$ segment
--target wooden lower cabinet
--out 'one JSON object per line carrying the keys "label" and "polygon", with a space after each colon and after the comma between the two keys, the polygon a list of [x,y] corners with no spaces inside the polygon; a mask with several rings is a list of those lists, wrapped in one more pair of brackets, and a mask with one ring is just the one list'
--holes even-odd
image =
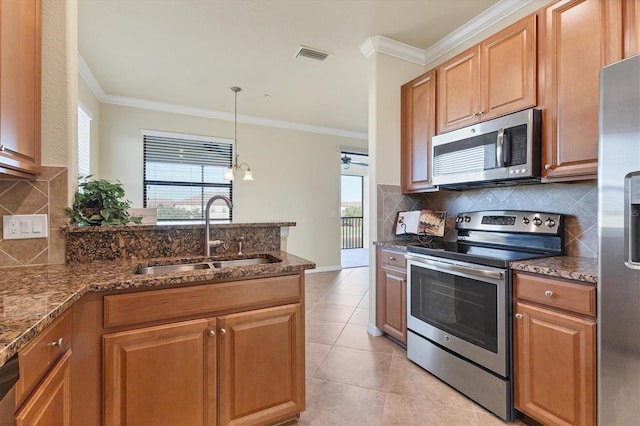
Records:
{"label": "wooden lower cabinet", "polygon": [[304,334],[301,304],[295,304],[218,317],[219,331],[219,362],[218,366],[219,412],[219,425],[249,425],[272,424],[280,420],[293,417],[305,409],[304,348]]}
{"label": "wooden lower cabinet", "polygon": [[304,409],[304,335],[301,304],[293,304],[204,319],[200,319],[118,332],[103,336],[104,366],[104,424],[117,424],[192,425],[271,424],[294,416]]}
{"label": "wooden lower cabinet", "polygon": [[70,368],[71,350],[68,350],[57,362],[45,377],[41,383],[36,387],[29,398],[16,414],[16,426],[22,426],[54,425],[63,426],[71,425],[71,387]]}
{"label": "wooden lower cabinet", "polygon": [[165,424],[216,425],[216,351],[215,320],[202,319],[114,333],[103,336],[104,364],[104,424],[109,425],[132,424],[136,425],[151,424],[160,425]]}
{"label": "wooden lower cabinet", "polygon": [[379,247],[377,253],[376,290],[376,326],[389,335],[402,343],[406,344],[407,338],[407,302],[406,263],[403,252],[384,249]]}
{"label": "wooden lower cabinet", "polygon": [[596,401],[596,323],[594,319],[588,319],[517,301],[515,308],[516,316],[514,330],[515,364],[515,408],[545,425],[593,425],[596,421],[595,413]]}

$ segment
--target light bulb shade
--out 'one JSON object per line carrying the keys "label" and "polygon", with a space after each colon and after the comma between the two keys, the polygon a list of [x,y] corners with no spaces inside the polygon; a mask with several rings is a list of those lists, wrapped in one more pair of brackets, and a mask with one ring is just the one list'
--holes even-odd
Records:
{"label": "light bulb shade", "polygon": [[243,179],[243,180],[248,181],[253,181],[254,179],[252,173],[250,169],[247,169],[245,172]]}
{"label": "light bulb shade", "polygon": [[224,173],[224,179],[227,180],[234,180],[234,171],[233,167],[230,167],[226,169]]}

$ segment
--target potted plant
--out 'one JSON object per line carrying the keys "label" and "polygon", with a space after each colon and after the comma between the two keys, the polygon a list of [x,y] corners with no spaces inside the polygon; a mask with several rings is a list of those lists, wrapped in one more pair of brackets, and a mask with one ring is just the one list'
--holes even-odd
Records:
{"label": "potted plant", "polygon": [[90,175],[80,179],[77,192],[75,193],[73,206],[64,210],[72,224],[80,226],[98,226],[125,225],[131,222],[141,224],[142,217],[132,217],[127,210],[130,206],[131,202],[124,199],[125,192],[122,184],[119,182],[114,183],[103,179],[92,180]]}

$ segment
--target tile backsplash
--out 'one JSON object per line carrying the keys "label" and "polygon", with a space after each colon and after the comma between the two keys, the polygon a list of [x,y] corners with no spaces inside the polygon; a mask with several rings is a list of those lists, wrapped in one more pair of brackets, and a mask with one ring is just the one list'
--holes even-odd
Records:
{"label": "tile backsplash", "polygon": [[[7,179],[0,180],[0,216],[16,214],[47,214],[49,238],[8,240],[0,239],[0,266],[15,266],[65,263],[65,237],[59,229],[68,222],[63,210],[67,205],[67,167],[42,167],[42,171],[35,181]],[[0,220],[0,232],[3,224]]]}
{"label": "tile backsplash", "polygon": [[480,210],[535,210],[565,214],[565,255],[597,258],[597,185],[595,181],[566,184],[559,183],[476,189],[461,191],[442,191],[417,195],[403,195],[399,186],[378,185],[378,222],[377,226],[378,240],[395,240],[394,226],[397,211],[405,210],[424,209],[447,211],[447,225],[445,239],[455,240],[455,216],[460,212]]}

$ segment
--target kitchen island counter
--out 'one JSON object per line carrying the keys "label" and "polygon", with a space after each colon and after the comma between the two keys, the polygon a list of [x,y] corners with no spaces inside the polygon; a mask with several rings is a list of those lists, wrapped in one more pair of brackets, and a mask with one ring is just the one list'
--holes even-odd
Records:
{"label": "kitchen island counter", "polygon": [[[253,255],[266,255],[278,258],[281,262],[248,266],[207,269],[187,272],[146,275],[133,274],[138,266],[146,266],[152,261],[186,263],[190,261],[197,262],[203,261],[203,257],[191,258],[173,258],[140,260],[98,261],[83,263],[4,268],[0,268],[1,279],[0,284],[0,365],[2,365],[51,323],[63,312],[86,293],[126,289],[158,287],[216,281],[240,280],[264,276],[288,274],[315,268],[315,263],[282,251],[262,251]],[[252,257],[251,252],[241,257]],[[217,260],[216,255],[206,260]]]}

